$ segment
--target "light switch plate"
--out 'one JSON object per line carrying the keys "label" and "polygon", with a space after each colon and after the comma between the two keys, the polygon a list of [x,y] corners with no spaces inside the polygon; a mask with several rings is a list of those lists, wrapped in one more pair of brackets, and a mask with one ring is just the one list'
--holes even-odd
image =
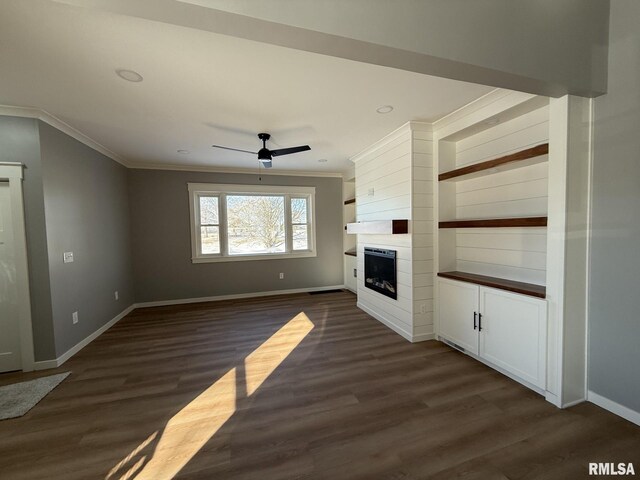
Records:
{"label": "light switch plate", "polygon": [[64,252],[63,255],[63,262],[66,263],[72,263],[74,260],[73,252]]}

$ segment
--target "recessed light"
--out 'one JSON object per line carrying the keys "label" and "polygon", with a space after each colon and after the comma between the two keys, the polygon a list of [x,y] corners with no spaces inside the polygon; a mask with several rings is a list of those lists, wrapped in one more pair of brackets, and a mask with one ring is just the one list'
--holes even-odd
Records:
{"label": "recessed light", "polygon": [[189,154],[191,152],[188,150],[182,149],[178,149],[180,150],[177,150],[177,153],[185,155]]}
{"label": "recessed light", "polygon": [[143,81],[143,76],[138,73],[132,70],[124,69],[119,69],[115,71],[119,77],[127,81],[131,82],[138,83]]}
{"label": "recessed light", "polygon": [[391,112],[392,110],[393,112],[394,107],[390,105],[385,105],[376,109],[377,113],[382,114],[386,114]]}
{"label": "recessed light", "polygon": [[323,159],[318,159],[318,162],[322,163],[326,163],[327,161],[327,159],[325,158],[321,158]]}

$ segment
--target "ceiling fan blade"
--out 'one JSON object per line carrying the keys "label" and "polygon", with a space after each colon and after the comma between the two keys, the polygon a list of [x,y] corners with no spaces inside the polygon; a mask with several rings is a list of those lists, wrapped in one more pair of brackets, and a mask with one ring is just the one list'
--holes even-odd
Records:
{"label": "ceiling fan blade", "polygon": [[274,156],[279,156],[291,154],[310,150],[310,148],[307,144],[303,146],[293,147],[274,150],[271,150],[271,155]]}
{"label": "ceiling fan blade", "polygon": [[272,161],[270,160],[266,161],[263,161],[261,162],[264,168],[272,168]]}
{"label": "ceiling fan blade", "polygon": [[212,145],[212,147],[229,150],[252,154],[257,155],[257,152],[255,152],[239,149],[228,147],[217,145]]}

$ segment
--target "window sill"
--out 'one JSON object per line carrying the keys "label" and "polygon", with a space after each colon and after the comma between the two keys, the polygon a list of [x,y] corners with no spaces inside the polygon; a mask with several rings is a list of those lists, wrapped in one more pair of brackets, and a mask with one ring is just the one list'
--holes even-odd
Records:
{"label": "window sill", "polygon": [[204,257],[200,257],[192,258],[192,263],[196,264],[201,263],[218,263],[225,262],[248,261],[283,259],[291,259],[302,258],[317,257],[317,251],[304,251],[306,252],[275,254],[251,255],[226,256]]}

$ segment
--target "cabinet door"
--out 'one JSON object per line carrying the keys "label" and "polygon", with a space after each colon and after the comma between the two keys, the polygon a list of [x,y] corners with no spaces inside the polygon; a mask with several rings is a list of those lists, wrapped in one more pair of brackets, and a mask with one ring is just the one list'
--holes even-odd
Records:
{"label": "cabinet door", "polygon": [[439,335],[453,342],[473,354],[478,354],[478,330],[474,328],[474,312],[478,312],[478,303],[479,287],[476,285],[444,279],[439,279]]}
{"label": "cabinet door", "polygon": [[482,313],[480,337],[480,357],[540,388],[545,388],[546,342],[546,301],[522,295],[481,287],[480,292],[480,312]]}

